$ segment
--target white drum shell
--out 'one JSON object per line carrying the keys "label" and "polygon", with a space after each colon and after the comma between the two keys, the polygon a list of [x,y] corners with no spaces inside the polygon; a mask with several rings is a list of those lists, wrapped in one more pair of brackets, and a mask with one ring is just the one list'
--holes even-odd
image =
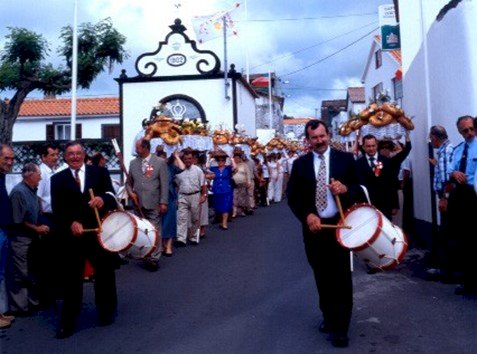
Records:
{"label": "white drum shell", "polygon": [[158,232],[152,223],[146,219],[143,219],[131,213],[124,211],[115,211],[108,214],[104,219],[102,223],[102,231],[99,235],[99,241],[103,248],[112,252],[118,252],[134,258],[143,258],[149,256],[156,249],[159,238]]}
{"label": "white drum shell", "polygon": [[372,268],[384,270],[393,268],[402,261],[407,250],[407,241],[405,236],[401,229],[390,222],[381,212],[371,205],[367,204],[360,204],[354,206],[347,211],[345,215],[344,224],[351,227],[351,229],[342,228],[337,230],[336,234],[338,242],[344,247],[349,249]]}

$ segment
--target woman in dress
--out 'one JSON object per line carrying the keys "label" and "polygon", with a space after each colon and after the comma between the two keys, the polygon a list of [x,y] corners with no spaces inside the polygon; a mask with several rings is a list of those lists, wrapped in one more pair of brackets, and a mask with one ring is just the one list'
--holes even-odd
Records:
{"label": "woman in dress", "polygon": [[233,207],[233,197],[232,178],[234,167],[234,163],[232,159],[232,165],[226,165],[227,155],[224,151],[219,150],[214,154],[214,158],[218,165],[209,168],[214,174],[212,188],[213,195],[212,196],[212,202],[214,210],[217,216],[220,216],[220,227],[223,231],[228,229],[227,223],[229,214]]}
{"label": "woman in dress", "polygon": [[267,160],[267,165],[269,172],[270,177],[269,181],[268,190],[268,197],[269,201],[280,202],[282,195],[282,188],[281,183],[279,178],[281,171],[281,166],[276,154],[272,152]]}
{"label": "woman in dress", "polygon": [[238,215],[245,216],[245,212],[248,212],[250,208],[250,203],[248,190],[251,183],[252,175],[248,166],[243,160],[242,156],[244,152],[240,150],[234,150],[233,155],[233,160],[235,163],[236,168],[233,175],[233,179],[235,185],[233,201],[234,207],[234,211],[232,217],[236,217]]}
{"label": "woman in dress", "polygon": [[[169,257],[173,255],[173,240],[176,236],[177,230],[177,201],[178,195],[176,186],[174,181],[174,177],[185,169],[185,166],[181,159],[177,150],[167,159],[168,171],[169,195],[167,212],[162,217],[161,223],[162,231],[163,255]],[[157,149],[157,155],[162,158],[166,159],[167,157],[166,153],[160,149]]]}

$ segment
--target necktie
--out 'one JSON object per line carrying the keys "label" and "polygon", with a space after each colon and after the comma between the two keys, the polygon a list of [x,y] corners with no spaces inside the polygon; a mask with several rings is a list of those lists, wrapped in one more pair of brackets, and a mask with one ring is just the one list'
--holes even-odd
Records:
{"label": "necktie", "polygon": [[74,172],[74,174],[75,180],[77,184],[81,191],[81,180],[79,174],[79,169],[76,169]]}
{"label": "necktie", "polygon": [[148,163],[149,162],[145,159],[143,159],[142,162],[142,171],[144,175],[146,172],[147,167]]}
{"label": "necktie", "polygon": [[370,157],[369,160],[370,165],[372,169],[375,167],[375,163],[374,162],[375,158],[374,157]]}
{"label": "necktie", "polygon": [[320,160],[321,160],[317,175],[316,194],[316,199],[315,201],[317,209],[320,212],[324,211],[327,207],[326,174],[326,163],[325,159],[323,155],[319,155]]}
{"label": "necktie", "polygon": [[468,145],[466,142],[465,144],[462,156],[460,162],[459,167],[459,171],[465,173],[466,171],[467,161],[468,149]]}

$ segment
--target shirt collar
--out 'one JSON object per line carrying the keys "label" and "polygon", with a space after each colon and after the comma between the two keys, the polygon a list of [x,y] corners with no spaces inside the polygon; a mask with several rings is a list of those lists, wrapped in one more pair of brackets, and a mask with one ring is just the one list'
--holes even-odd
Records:
{"label": "shirt collar", "polygon": [[323,154],[320,154],[314,151],[312,151],[315,157],[316,158],[320,158],[320,155],[325,156],[323,157],[327,160],[329,159],[330,149],[330,148],[329,145]]}
{"label": "shirt collar", "polygon": [[149,163],[151,156],[151,154],[150,154],[141,160],[146,161]]}
{"label": "shirt collar", "polygon": [[[78,169],[79,173],[84,173],[85,171],[85,164],[84,164]],[[70,169],[72,172],[73,174],[75,171],[75,169],[70,168]]]}
{"label": "shirt collar", "polygon": [[447,145],[448,146],[450,142],[447,138],[446,142],[445,140],[438,149],[438,152],[440,152],[446,149]]}

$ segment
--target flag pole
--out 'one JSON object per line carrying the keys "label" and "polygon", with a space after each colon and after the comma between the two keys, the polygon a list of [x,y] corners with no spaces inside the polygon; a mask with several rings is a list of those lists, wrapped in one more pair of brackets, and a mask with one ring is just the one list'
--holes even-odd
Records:
{"label": "flag pole", "polygon": [[269,107],[269,119],[270,129],[272,129],[273,124],[272,105],[272,93],[271,88],[272,90],[271,81],[271,71],[269,68],[268,75],[268,89]]}
{"label": "flag pole", "polygon": [[71,106],[71,123],[70,121],[71,129],[71,133],[70,140],[76,140],[76,124],[77,102],[77,65],[78,45],[77,22],[77,0],[74,0],[74,14],[72,46],[72,80],[71,87],[72,85]]}
{"label": "flag pole", "polygon": [[[245,49],[246,59],[246,77],[247,83],[251,84],[250,83],[250,73],[249,54],[248,46],[247,44]],[[248,5],[247,0],[245,0],[245,24],[247,27],[247,31],[246,29],[245,33],[248,33]]]}
{"label": "flag pole", "polygon": [[231,98],[228,94],[228,85],[229,87],[228,78],[228,72],[227,51],[227,30],[226,19],[225,14],[222,18],[223,23],[223,27],[224,47],[224,83],[225,99],[229,100]]}

